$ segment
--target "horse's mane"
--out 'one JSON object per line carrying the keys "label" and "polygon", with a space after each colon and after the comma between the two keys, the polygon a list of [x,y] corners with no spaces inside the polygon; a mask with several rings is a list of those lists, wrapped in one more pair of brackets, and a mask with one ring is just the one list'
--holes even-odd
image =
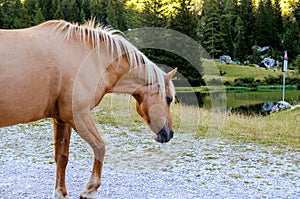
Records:
{"label": "horse's mane", "polygon": [[[97,48],[104,43],[112,56],[116,55],[120,60],[124,54],[126,55],[132,69],[136,69],[139,70],[140,74],[145,73],[146,75],[146,84],[151,84],[157,81],[160,86],[160,92],[162,97],[166,96],[165,95],[165,81],[164,77],[165,73],[155,64],[151,61],[140,51],[128,41],[125,38],[123,34],[119,31],[112,28],[101,26],[100,24],[96,24],[94,20],[89,20],[84,24],[80,25],[72,23],[67,22],[63,20],[55,20],[47,22],[43,25],[51,24],[55,24],[55,30],[57,34],[64,34],[64,38],[67,40],[71,39],[74,35],[85,44],[91,43],[93,48]],[[170,91],[175,94],[175,90],[172,83],[170,83]]]}

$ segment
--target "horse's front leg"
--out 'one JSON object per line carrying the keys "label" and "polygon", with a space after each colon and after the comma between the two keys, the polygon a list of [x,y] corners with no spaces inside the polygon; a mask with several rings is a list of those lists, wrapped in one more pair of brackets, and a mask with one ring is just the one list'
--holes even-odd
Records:
{"label": "horse's front leg", "polygon": [[69,147],[71,131],[71,126],[63,121],[54,119],[53,121],[54,131],[54,141],[55,151],[56,173],[56,179],[55,188],[53,196],[53,198],[58,199],[68,198],[67,196],[67,192],[65,182],[65,172],[68,161],[69,151]]}
{"label": "horse's front leg", "polygon": [[84,192],[80,194],[80,199],[97,199],[97,191],[101,183],[101,177],[102,171],[103,161],[104,160],[100,161],[96,158],[95,157],[94,162],[93,169],[89,180],[87,184],[86,185]]}
{"label": "horse's front leg", "polygon": [[105,144],[98,131],[95,125],[93,118],[91,114],[87,114],[86,116],[82,116],[77,120],[76,120],[75,124],[77,132],[92,148],[94,152],[94,163],[93,168],[90,179],[89,179],[88,183],[87,183],[83,193],[81,193],[80,198],[85,199],[96,199],[97,197],[97,191],[101,183],[101,179],[102,169],[104,159],[105,151]]}

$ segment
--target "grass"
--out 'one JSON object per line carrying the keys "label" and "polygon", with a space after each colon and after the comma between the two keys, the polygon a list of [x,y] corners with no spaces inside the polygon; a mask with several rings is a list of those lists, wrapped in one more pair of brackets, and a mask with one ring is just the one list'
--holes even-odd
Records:
{"label": "grass", "polygon": [[[278,76],[282,75],[282,71],[281,68],[271,68],[273,69],[258,68],[251,66],[246,66],[234,64],[228,64],[217,62],[216,61],[216,65],[222,75],[222,78],[223,82],[234,82],[234,81],[237,77],[240,78],[252,77],[256,80],[263,80],[268,76],[278,77]],[[291,70],[290,69],[287,73],[288,76],[294,76],[295,72]]]}
{"label": "grass", "polygon": [[[234,65],[230,64],[218,63],[217,66],[219,69],[221,74],[223,74],[224,81],[233,81],[237,77],[255,77],[255,79],[259,79],[262,80],[267,76],[278,76],[282,73],[281,71],[277,69],[273,69],[267,70],[264,68],[248,67],[250,66]],[[243,71],[243,73],[240,72]]]}
{"label": "grass", "polygon": [[224,127],[221,134],[225,137],[241,139],[246,140],[251,140],[258,141],[263,143],[272,144],[278,144],[289,145],[295,147],[300,148],[300,109],[290,110],[282,111],[278,113],[273,113],[265,117],[261,116],[252,116],[234,115],[227,115]]}
{"label": "grass", "polygon": [[[242,79],[246,79],[253,78],[255,82],[259,82],[258,85],[266,86],[264,82],[271,77],[277,78],[283,75],[281,68],[273,68],[269,69],[263,68],[259,68],[252,66],[246,66],[234,64],[226,64],[211,60],[204,59],[202,60],[203,74],[202,78],[203,78],[207,84],[206,86],[194,87],[177,87],[175,91],[182,92],[196,92],[207,93],[222,90],[235,91],[236,89],[240,89],[240,91],[248,91],[254,88],[231,86],[228,85],[235,85],[235,80],[239,78]],[[286,76],[288,78],[300,78],[300,76],[296,71],[292,70],[288,70]],[[227,88],[218,83],[221,82],[225,85],[227,85]]]}
{"label": "grass", "polygon": [[[209,110],[191,106],[186,106],[179,104],[172,104],[171,109],[173,120],[173,128],[178,133],[188,133],[192,134],[197,138],[219,137],[249,141],[253,141],[268,144],[288,145],[300,149],[300,109],[282,111],[278,113],[274,113],[267,116],[247,116],[236,114],[224,114]],[[106,96],[94,112],[96,123],[110,124],[116,127],[127,127],[133,131],[143,131],[146,129],[146,125],[135,111],[135,102],[132,97],[122,95],[110,94]]]}
{"label": "grass", "polygon": [[128,128],[135,131],[139,131],[141,126],[143,122],[140,116],[136,113],[135,109],[135,105],[134,101],[132,97],[127,95],[107,94],[101,102],[99,106],[93,111],[94,113],[94,118],[97,124],[109,124],[114,126],[115,127],[123,126],[130,127]]}

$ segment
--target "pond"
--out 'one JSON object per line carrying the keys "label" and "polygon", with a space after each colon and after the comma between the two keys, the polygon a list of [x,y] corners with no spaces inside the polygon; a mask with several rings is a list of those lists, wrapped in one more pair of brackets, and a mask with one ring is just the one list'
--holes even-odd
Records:
{"label": "pond", "polygon": [[[262,92],[254,91],[248,92],[226,92],[227,112],[236,112],[244,114],[260,114],[264,115],[269,113],[271,109],[277,102],[282,100],[282,91],[267,91]],[[211,108],[211,94],[207,93],[195,92],[177,92],[176,95],[178,102],[183,104],[190,105],[194,105],[209,109]],[[285,95],[285,100],[291,104],[295,104],[300,102],[300,90],[286,90]],[[213,94],[217,96],[217,93]]]}

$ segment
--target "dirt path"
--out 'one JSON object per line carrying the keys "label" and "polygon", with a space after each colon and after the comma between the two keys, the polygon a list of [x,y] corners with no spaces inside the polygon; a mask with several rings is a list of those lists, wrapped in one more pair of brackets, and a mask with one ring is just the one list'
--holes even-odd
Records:
{"label": "dirt path", "polygon": [[[99,191],[99,198],[243,198],[300,198],[300,151],[294,151],[288,147],[265,146],[255,143],[248,143],[226,140],[194,139],[190,134],[177,134],[171,142],[163,145],[155,142],[152,138],[152,134],[143,127],[136,132],[130,132],[125,128],[116,128],[109,126],[99,127],[107,144],[107,154],[103,174],[102,185]],[[0,198],[6,199],[29,198],[51,198],[54,184],[55,165],[53,159],[53,147],[51,123],[47,120],[42,122],[4,128],[0,129]],[[70,159],[67,172],[67,184],[70,197],[77,198],[89,176],[92,163],[91,149],[74,132],[72,136]]]}

